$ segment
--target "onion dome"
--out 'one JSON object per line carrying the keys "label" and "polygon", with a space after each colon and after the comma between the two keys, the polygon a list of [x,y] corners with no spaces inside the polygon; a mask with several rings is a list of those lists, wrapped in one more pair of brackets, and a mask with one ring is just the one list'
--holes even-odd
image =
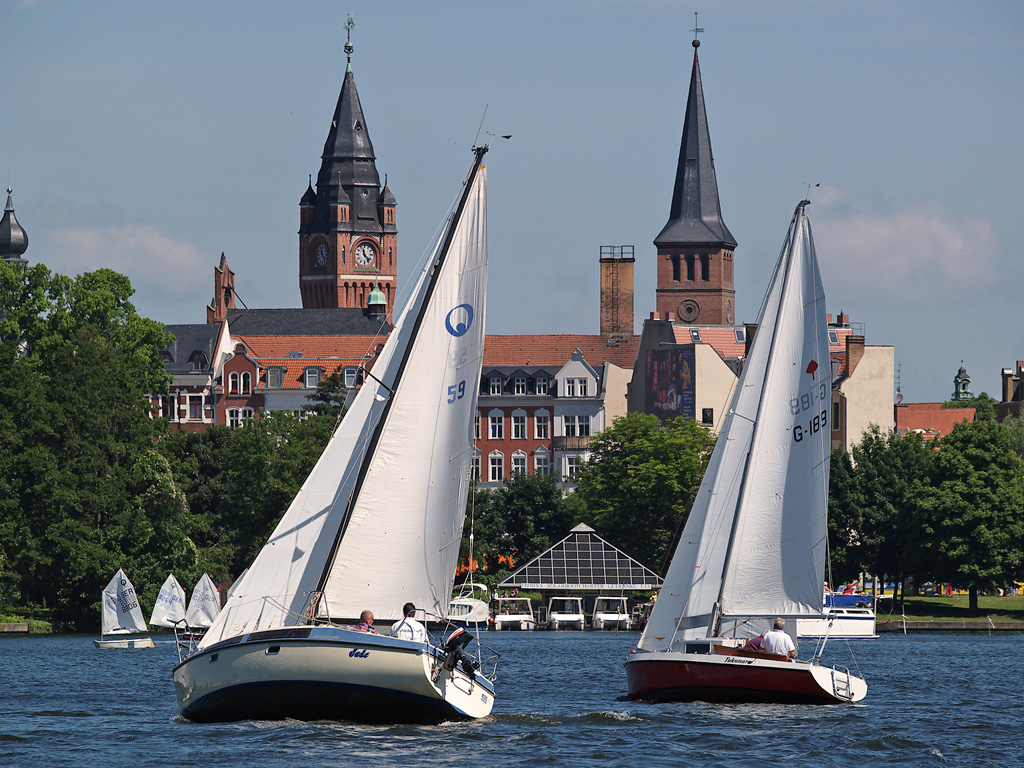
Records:
{"label": "onion dome", "polygon": [[3,216],[0,220],[0,258],[12,263],[24,263],[25,260],[20,258],[28,248],[28,236],[15,217],[12,199],[12,189],[8,186],[7,191],[8,195]]}

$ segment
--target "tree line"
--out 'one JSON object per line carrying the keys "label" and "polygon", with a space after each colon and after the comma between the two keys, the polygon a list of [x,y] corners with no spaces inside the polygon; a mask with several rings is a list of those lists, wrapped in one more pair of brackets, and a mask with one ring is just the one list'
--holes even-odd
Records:
{"label": "tree line", "polygon": [[[258,552],[322,451],[340,415],[343,389],[338,375],[326,377],[305,419],[278,412],[231,430],[221,425],[200,433],[174,433],[153,412],[147,396],[166,393],[169,381],[160,353],[171,341],[162,324],[139,316],[130,300],[133,291],[127,278],[107,269],[68,279],[36,264],[23,269],[0,261],[0,605],[43,609],[60,627],[94,630],[98,622],[100,591],[118,567],[126,569],[145,603],[151,604],[168,571],[190,585],[206,572],[225,584],[241,573]],[[829,531],[832,580],[846,581],[865,571],[904,585],[910,579],[948,582],[969,590],[974,606],[979,592],[1003,587],[1020,577],[1024,552],[1024,425],[1019,418],[996,424],[990,397],[981,396],[978,421],[958,425],[950,434],[932,442],[873,429],[850,451],[832,451]],[[679,418],[662,425],[654,416],[630,413],[590,439],[591,458],[579,467],[576,492],[564,496],[555,478],[517,473],[498,491],[471,490],[461,566],[468,567],[471,549],[476,571],[492,582],[562,539],[576,523],[587,523],[602,537],[659,574],[664,571],[714,445],[714,434],[691,419]]]}

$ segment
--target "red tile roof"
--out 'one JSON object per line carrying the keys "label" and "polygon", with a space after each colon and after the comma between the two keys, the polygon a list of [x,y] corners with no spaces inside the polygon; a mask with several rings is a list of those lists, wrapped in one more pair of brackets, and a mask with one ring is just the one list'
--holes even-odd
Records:
{"label": "red tile roof", "polygon": [[943,408],[941,403],[901,403],[895,407],[896,432],[900,433],[915,432],[919,433],[927,440],[945,435],[952,431],[954,425],[962,421],[973,422],[975,418],[975,408]]}
{"label": "red tile roof", "polygon": [[240,335],[232,334],[232,339],[246,343],[251,356],[260,359],[262,365],[266,365],[265,360],[269,358],[287,358],[290,351],[302,352],[302,359],[324,358],[362,359],[366,354],[375,352],[377,345],[383,345],[387,336],[348,335],[320,336],[280,336]]}
{"label": "red tile roof", "polygon": [[579,349],[588,363],[593,366],[608,362],[627,370],[633,370],[640,341],[640,335],[617,336],[617,346],[609,346],[608,337],[603,335],[571,334],[533,334],[511,335],[486,335],[483,364],[489,366],[530,365],[561,366],[567,363],[575,349]]}

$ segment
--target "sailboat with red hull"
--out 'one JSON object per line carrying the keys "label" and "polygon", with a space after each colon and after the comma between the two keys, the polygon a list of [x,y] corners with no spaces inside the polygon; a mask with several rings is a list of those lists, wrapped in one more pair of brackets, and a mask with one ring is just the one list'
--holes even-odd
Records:
{"label": "sailboat with red hull", "polygon": [[866,682],[845,668],[820,665],[821,642],[810,660],[803,661],[747,647],[747,641],[760,635],[775,618],[791,619],[785,629],[795,636],[798,618],[822,617],[821,587],[825,568],[830,440],[831,375],[824,293],[806,210],[809,201],[802,201],[796,210],[759,315],[757,329],[732,402],[659,595],[640,640],[625,662],[629,698],[658,702],[698,700],[717,702],[833,703],[861,701],[867,693]]}

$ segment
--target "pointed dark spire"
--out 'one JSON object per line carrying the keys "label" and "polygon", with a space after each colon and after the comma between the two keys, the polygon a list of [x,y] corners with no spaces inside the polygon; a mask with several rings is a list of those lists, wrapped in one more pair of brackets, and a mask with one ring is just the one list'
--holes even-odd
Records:
{"label": "pointed dark spire", "polygon": [[12,189],[9,185],[7,189],[7,200],[3,215],[0,219],[0,258],[11,263],[27,263],[24,259],[20,258],[28,248],[28,236],[15,218],[12,196]]}
{"label": "pointed dark spire", "polygon": [[654,241],[656,245],[714,243],[736,245],[736,241],[722,219],[716,178],[702,88],[697,50],[701,42],[697,38],[691,41],[695,50],[689,92],[669,221]]}

